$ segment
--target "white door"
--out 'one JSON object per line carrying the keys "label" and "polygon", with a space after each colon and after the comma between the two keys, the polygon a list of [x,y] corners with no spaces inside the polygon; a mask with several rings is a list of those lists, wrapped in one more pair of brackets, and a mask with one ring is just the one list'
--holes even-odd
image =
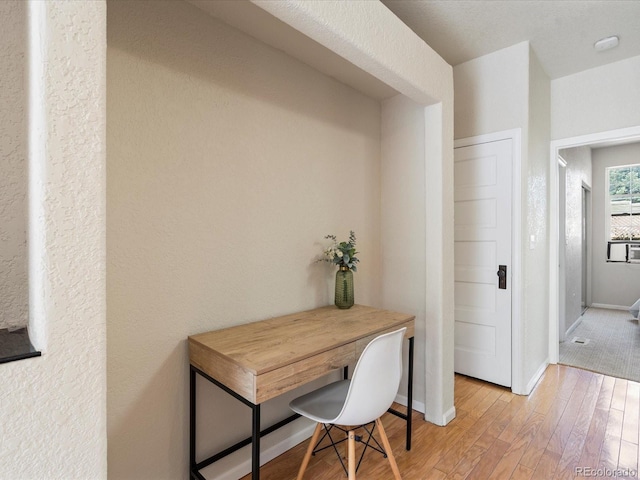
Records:
{"label": "white door", "polygon": [[[511,386],[511,291],[512,139],[455,148],[455,368],[456,372],[505,386]],[[501,286],[499,271],[507,269]]]}

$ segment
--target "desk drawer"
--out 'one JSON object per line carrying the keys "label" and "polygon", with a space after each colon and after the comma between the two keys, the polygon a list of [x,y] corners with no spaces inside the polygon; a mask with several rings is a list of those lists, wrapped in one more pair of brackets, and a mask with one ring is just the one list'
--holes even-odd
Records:
{"label": "desk drawer", "polygon": [[407,329],[404,338],[407,339],[414,336],[415,332],[414,321],[412,318],[412,320],[402,325],[398,325],[393,327],[369,336],[362,338],[356,342],[356,358],[359,358],[362,353],[367,345],[373,340],[380,335],[387,333],[393,332],[401,328],[406,327]]}
{"label": "desk drawer", "polygon": [[355,362],[356,358],[356,343],[351,343],[288,365],[265,373],[256,377],[256,403],[261,403],[325,375]]}

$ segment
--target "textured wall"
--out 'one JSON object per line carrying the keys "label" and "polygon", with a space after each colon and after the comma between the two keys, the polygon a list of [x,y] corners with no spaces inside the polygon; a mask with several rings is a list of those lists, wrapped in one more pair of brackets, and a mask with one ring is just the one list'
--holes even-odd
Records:
{"label": "textured wall", "polygon": [[[402,22],[380,1],[357,1],[353,2],[335,1],[281,0],[250,0],[262,8],[365,71],[391,86],[400,93],[421,104],[430,105],[442,102],[447,105],[441,114],[441,121],[448,115],[453,92],[452,69],[437,53]],[[450,130],[449,119],[443,123],[444,130]]]}
{"label": "textured wall", "polygon": [[592,254],[592,303],[624,307],[631,306],[640,296],[640,265],[636,264],[616,263],[606,263],[607,234],[605,228],[606,176],[606,167],[640,163],[640,142],[631,144],[592,149],[593,171],[592,208],[592,239],[593,243]]}
{"label": "textured wall", "polygon": [[[332,232],[345,240],[350,228],[356,232],[361,262],[355,277],[357,303],[380,305],[380,104],[305,65],[208,16],[190,4],[175,2],[110,2],[108,6],[108,131],[107,200],[108,289],[109,477],[115,479],[183,479],[188,465],[188,366],[186,337],[192,334],[332,303],[335,268],[313,262],[325,243],[323,236]],[[250,433],[250,410],[206,382],[199,382],[201,409],[199,457]],[[263,420],[265,425],[288,414],[287,403],[297,392],[264,405]]]}
{"label": "textured wall", "polygon": [[28,321],[27,206],[27,149],[25,72],[26,66],[26,3],[20,0],[0,1],[0,72],[2,72],[2,88],[0,88],[0,150],[0,328],[27,326]]}
{"label": "textured wall", "polygon": [[[382,102],[383,116],[381,135],[382,155],[381,184],[381,247],[387,254],[382,258],[381,271],[383,280],[382,301],[387,309],[402,311],[408,305],[420,305],[426,289],[425,255],[426,233],[426,204],[421,200],[425,194],[425,124],[424,107],[400,95]],[[419,342],[415,354],[415,371],[414,378],[415,398],[421,403],[425,397],[425,347]],[[425,337],[425,310],[412,311],[416,316],[416,338]],[[392,281],[392,274],[411,281]],[[404,381],[400,392],[407,392]],[[414,252],[411,256],[406,252]]]}
{"label": "textured wall", "polygon": [[50,0],[28,2],[31,43],[29,128],[30,134],[30,327],[37,331],[37,344],[43,351],[43,357],[0,365],[2,384],[0,392],[0,480],[97,480],[106,478],[105,251],[105,140],[104,136],[105,114],[106,3],[102,1],[74,2]]}
{"label": "textured wall", "polygon": [[549,274],[549,242],[548,223],[549,213],[548,194],[549,172],[550,92],[550,81],[532,50],[528,51],[528,83],[527,126],[523,134],[523,144],[527,150],[522,172],[523,178],[523,207],[524,211],[522,227],[523,275],[523,293],[522,341],[524,341],[523,371],[524,382],[530,382],[548,362],[548,341],[549,337],[548,312],[549,295],[547,281]]}
{"label": "textured wall", "polygon": [[559,139],[607,131],[640,125],[640,88],[640,55],[575,74],[553,80],[551,84],[552,112],[551,139]]}
{"label": "textured wall", "polygon": [[582,185],[592,186],[591,147],[577,147],[561,150],[560,155],[567,161],[566,174],[565,219],[565,276],[566,280],[565,297],[565,328],[569,328],[578,320],[582,313],[581,301],[582,297],[582,256],[583,250],[582,227]]}
{"label": "textured wall", "polygon": [[524,42],[458,65],[454,66],[455,103],[454,118],[455,138],[458,139],[506,130],[526,125],[528,108],[527,103],[529,46],[528,42]]}

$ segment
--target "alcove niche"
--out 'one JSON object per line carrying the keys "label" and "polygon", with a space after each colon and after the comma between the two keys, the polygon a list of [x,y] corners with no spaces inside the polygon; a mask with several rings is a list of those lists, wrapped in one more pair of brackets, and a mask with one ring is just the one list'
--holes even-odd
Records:
{"label": "alcove niche", "polygon": [[[350,228],[355,229],[363,255],[357,279],[356,302],[416,314],[416,346],[413,408],[424,412],[427,420],[442,426],[453,418],[453,88],[451,68],[380,2],[238,1],[140,2],[107,2],[107,338],[109,473],[114,476],[173,478],[183,475],[188,465],[187,335],[330,304],[329,277],[311,264],[325,234],[347,235]],[[247,409],[206,382],[198,382],[198,458],[209,455],[245,437],[250,431]],[[266,462],[310,434],[298,421],[262,439],[262,460]],[[242,451],[200,472],[207,478],[239,478],[248,471],[249,454]],[[275,400],[261,411],[264,427],[288,415],[287,398]],[[153,436],[144,419],[171,418],[171,422],[153,422]],[[323,183],[308,179],[323,176],[328,169],[335,178]]]}
{"label": "alcove niche", "polygon": [[3,76],[0,92],[0,194],[0,364],[40,355],[30,344],[28,332],[29,316],[28,247],[28,211],[27,104],[26,74],[27,26],[26,3],[18,1],[0,2],[1,45],[0,52],[0,70]]}

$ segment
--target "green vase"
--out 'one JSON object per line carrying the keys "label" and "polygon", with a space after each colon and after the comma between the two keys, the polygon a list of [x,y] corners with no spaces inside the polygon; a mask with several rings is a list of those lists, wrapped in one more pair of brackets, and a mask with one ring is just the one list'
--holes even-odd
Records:
{"label": "green vase", "polygon": [[353,273],[347,266],[341,266],[336,273],[335,290],[335,305],[341,309],[348,309],[354,305],[354,296]]}

